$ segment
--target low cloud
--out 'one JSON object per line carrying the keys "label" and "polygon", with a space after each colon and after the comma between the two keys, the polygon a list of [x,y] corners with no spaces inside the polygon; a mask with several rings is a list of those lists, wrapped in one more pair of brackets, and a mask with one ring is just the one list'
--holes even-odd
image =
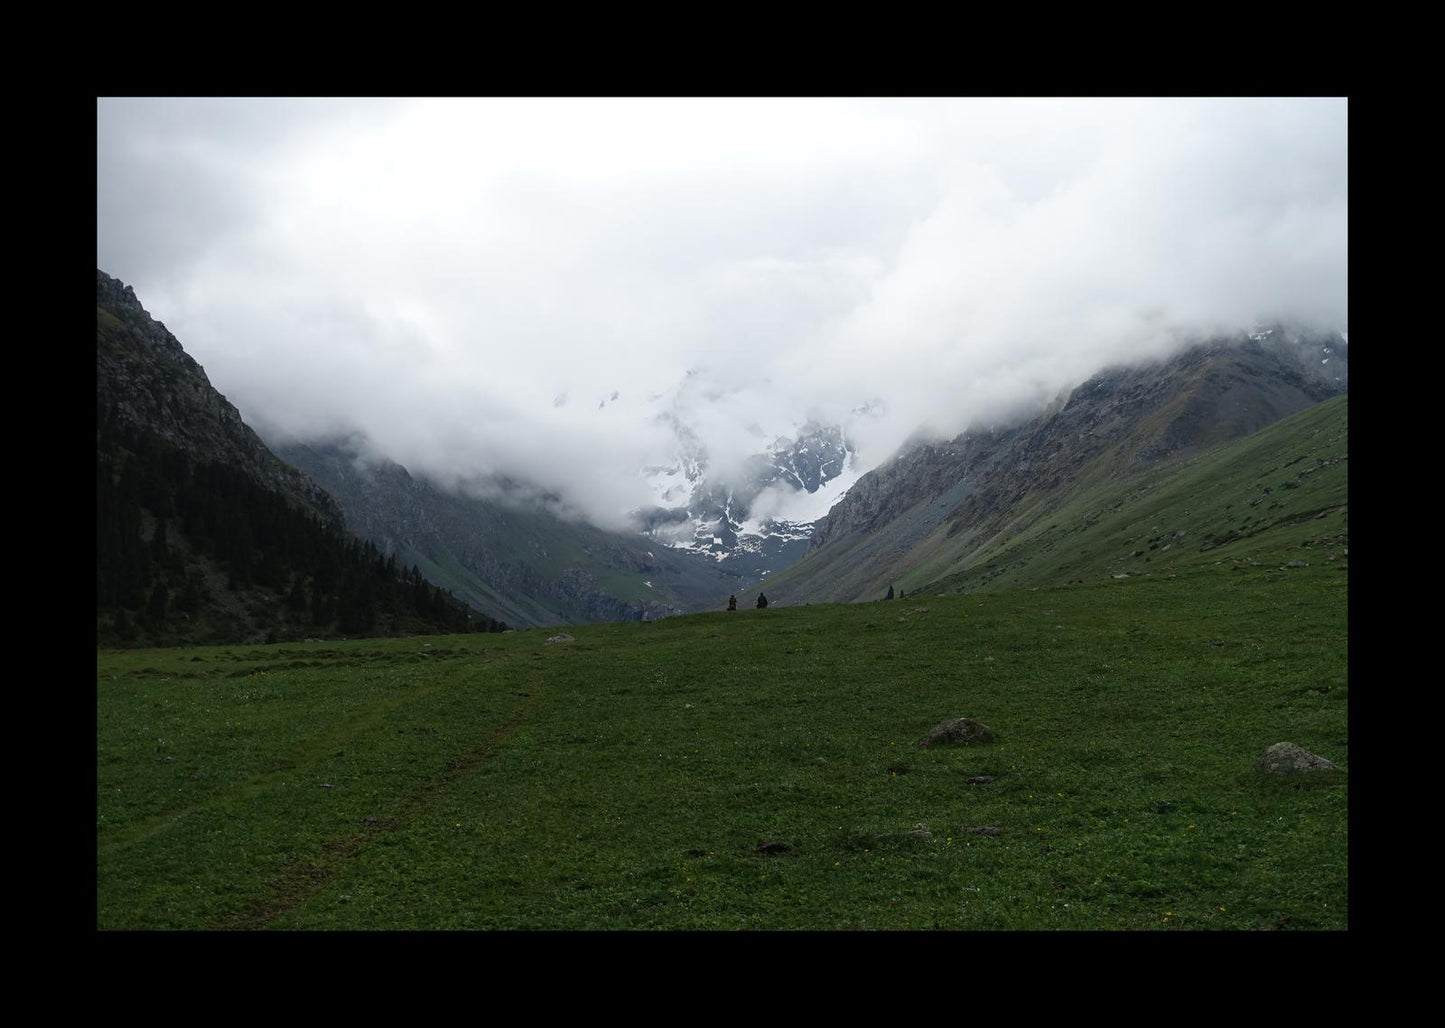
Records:
{"label": "low cloud", "polygon": [[[862,461],[874,465],[920,428],[943,436],[1055,395],[1106,364],[1163,352],[1185,337],[1277,317],[1347,329],[1347,105],[1343,100],[1097,101],[558,100],[98,102],[98,266],[130,284],[251,422],[268,432],[304,437],[356,430],[410,469],[453,484],[497,477],[528,483],[563,507],[615,528],[648,499],[640,468],[676,458],[679,423],[689,426],[716,464],[732,467],[810,418],[848,425]],[[850,412],[881,399],[868,418]]]}

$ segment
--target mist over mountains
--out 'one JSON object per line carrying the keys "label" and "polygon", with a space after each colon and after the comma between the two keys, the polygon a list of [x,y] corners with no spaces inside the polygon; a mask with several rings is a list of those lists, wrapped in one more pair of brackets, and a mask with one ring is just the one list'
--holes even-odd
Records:
{"label": "mist over mountains", "polygon": [[[1110,100],[546,99],[468,100],[101,100],[98,104],[98,265],[132,283],[264,438],[303,441],[361,433],[387,458],[445,488],[507,481],[530,484],[552,509],[618,532],[656,499],[643,470],[676,460],[675,413],[706,448],[715,482],[810,422],[845,430],[859,472],[878,466],[914,435],[940,439],[1044,405],[1107,365],[1167,355],[1187,341],[1245,330],[1268,318],[1347,330],[1348,103],[1341,99]],[[851,411],[876,400],[873,417],[850,425]]]}
{"label": "mist over mountains", "polygon": [[[1247,333],[1200,342],[1166,359],[1106,368],[1034,416],[977,426],[951,440],[917,442],[862,478],[814,529],[807,557],[769,584],[775,599],[785,602],[847,601],[878,597],[895,582],[907,590],[985,586],[1002,572],[1024,566],[1046,547],[1013,546],[1013,541],[1046,523],[1054,530],[1069,504],[1107,488],[1117,488],[1226,444],[1248,438],[1283,419],[1348,391],[1348,342],[1343,335],[1274,323]],[[1095,575],[1085,540],[1060,538],[1046,543]]]}
{"label": "mist over mountains", "polygon": [[[97,395],[100,442],[102,637],[127,638],[138,619],[151,637],[192,637],[200,614],[213,638],[249,632],[280,638],[332,624],[349,633],[377,626],[377,596],[394,605],[404,593],[419,616],[466,624],[440,592],[421,593],[423,580],[462,599],[484,624],[541,625],[656,618],[721,606],[726,596],[765,584],[782,603],[868,599],[884,581],[915,590],[957,580],[1012,536],[1027,532],[1078,497],[1245,437],[1348,388],[1348,337],[1280,322],[1194,344],[1167,358],[1107,368],[1041,408],[970,429],[949,442],[919,437],[871,472],[859,468],[849,429],[809,421],[742,461],[714,466],[707,449],[673,409],[664,419],[674,432],[674,461],[636,470],[660,502],[634,511],[622,532],[593,526],[537,482],[479,475],[451,486],[413,475],[362,435],[262,444],[172,335],[143,309],[130,288],[97,272]],[[362,539],[321,544],[318,533],[337,539],[343,525]],[[866,424],[874,408],[860,408],[849,425]],[[339,556],[317,557],[322,544]]]}
{"label": "mist over mountains", "polygon": [[460,603],[419,573],[343,529],[343,512],[332,497],[266,447],[169,331],[143,309],[131,288],[97,270],[97,415],[97,639],[103,646],[286,641],[331,634],[379,636],[425,632],[502,631],[505,625]]}
{"label": "mist over mountains", "polygon": [[[761,98],[99,99],[97,106],[97,266],[125,278],[226,395],[238,421],[270,445],[227,451],[247,477],[299,502],[272,450],[290,452],[344,498],[340,517],[386,558],[410,561],[490,617],[528,625],[695,610],[831,552],[836,564],[861,517],[879,533],[868,545],[893,554],[857,581],[896,566],[915,585],[961,553],[969,519],[1064,498],[1070,473],[1127,475],[1262,426],[1284,365],[1217,371],[1260,377],[1259,405],[1243,415],[1176,370],[1199,347],[1267,348],[1270,332],[1348,344],[1348,103],[1344,98],[898,99]],[[1057,435],[1061,416],[1082,417],[1102,369],[1153,367],[1157,383],[1108,415],[1137,446],[1125,463]],[[103,346],[98,369],[114,387],[105,408],[176,447],[201,429],[164,422],[186,406],[166,380],[145,381]],[[898,465],[916,461],[936,476],[928,486],[895,480]],[[936,531],[953,541],[920,563],[907,555]],[[933,513],[891,517],[927,492]]]}

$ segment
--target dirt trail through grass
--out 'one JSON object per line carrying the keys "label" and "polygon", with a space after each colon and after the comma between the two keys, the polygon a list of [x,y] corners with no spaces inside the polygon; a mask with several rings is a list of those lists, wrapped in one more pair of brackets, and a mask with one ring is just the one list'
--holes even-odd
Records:
{"label": "dirt trail through grass", "polygon": [[451,760],[442,775],[428,782],[401,800],[391,814],[365,830],[329,840],[319,854],[293,861],[269,886],[269,891],[243,913],[216,923],[212,927],[224,929],[259,929],[299,905],[326,885],[363,846],[401,828],[447,793],[455,783],[479,764],[524,722],[541,701],[541,674],[529,674],[523,697],[507,718],[473,749]]}
{"label": "dirt trail through grass", "polygon": [[383,698],[325,732],[309,740],[272,769],[219,789],[207,796],[204,802],[161,812],[98,842],[98,853],[102,855],[121,847],[135,844],[171,827],[176,821],[192,816],[207,807],[230,800],[252,796],[272,788],[280,780],[347,742],[377,728],[393,713],[447,687],[446,681],[439,682]]}

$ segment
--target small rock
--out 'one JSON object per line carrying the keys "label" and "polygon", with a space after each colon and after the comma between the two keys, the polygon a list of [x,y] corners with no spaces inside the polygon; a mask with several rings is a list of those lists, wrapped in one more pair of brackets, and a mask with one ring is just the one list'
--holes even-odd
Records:
{"label": "small rock", "polygon": [[933,838],[931,831],[926,824],[919,823],[915,828],[902,832],[882,834],[875,838],[875,845],[889,845],[893,846],[931,842]]}
{"label": "small rock", "polygon": [[918,745],[927,749],[940,744],[958,744],[965,745],[991,742],[995,740],[994,734],[988,726],[969,718],[961,717],[942,722],[934,726],[925,738]]}
{"label": "small rock", "polygon": [[818,766],[824,766],[828,764],[828,761],[823,756],[820,756],[813,758],[812,763]]}
{"label": "small rock", "polygon": [[562,633],[546,639],[545,644],[563,643],[573,641],[575,637],[569,634]]}
{"label": "small rock", "polygon": [[333,784],[327,783],[321,783],[319,787],[325,789],[330,789],[334,788]]}
{"label": "small rock", "polygon": [[987,784],[996,780],[996,776],[982,775],[978,775],[966,779],[968,784]]}
{"label": "small rock", "polygon": [[1308,772],[1338,770],[1333,762],[1312,753],[1293,743],[1281,742],[1271,745],[1256,762],[1256,768],[1259,772],[1267,774],[1287,774],[1297,772]]}
{"label": "small rock", "polygon": [[788,842],[772,840],[760,842],[757,848],[757,852],[767,855],[775,855],[791,851],[792,847]]}

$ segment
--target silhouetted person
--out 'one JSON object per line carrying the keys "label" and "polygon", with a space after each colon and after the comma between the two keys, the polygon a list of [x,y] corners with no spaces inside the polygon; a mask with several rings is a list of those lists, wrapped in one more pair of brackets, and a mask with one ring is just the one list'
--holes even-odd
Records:
{"label": "silhouetted person", "polygon": [[732,611],[737,611],[737,599],[735,595],[730,595],[727,610]]}
{"label": "silhouetted person", "polygon": [[762,609],[768,607],[768,601],[764,594],[760,592],[756,605],[758,609]]}

